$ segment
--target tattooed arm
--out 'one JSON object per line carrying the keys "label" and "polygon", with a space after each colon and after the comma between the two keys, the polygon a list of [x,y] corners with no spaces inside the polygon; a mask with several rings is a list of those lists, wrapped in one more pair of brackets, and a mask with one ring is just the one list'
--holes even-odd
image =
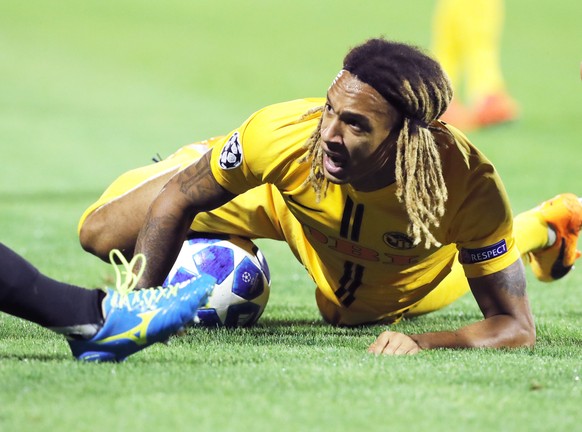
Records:
{"label": "tattooed arm", "polygon": [[470,348],[485,347],[492,348],[533,346],[535,342],[535,327],[526,292],[526,283],[522,260],[518,261],[502,271],[486,276],[469,280],[471,290],[485,318],[455,331],[436,332],[412,335],[405,335],[401,333],[387,331],[382,333],[370,347],[369,351],[376,354],[413,354],[423,349],[442,348]]}
{"label": "tattooed arm", "polygon": [[179,252],[187,234],[192,221],[198,213],[214,209],[231,200],[235,195],[227,191],[217,183],[210,169],[210,151],[199,160],[173,176],[160,192],[150,207],[144,224],[137,238],[135,253],[142,253],[146,256],[147,262],[145,270],[139,284],[142,287],[156,286],[161,284],[169,271]]}

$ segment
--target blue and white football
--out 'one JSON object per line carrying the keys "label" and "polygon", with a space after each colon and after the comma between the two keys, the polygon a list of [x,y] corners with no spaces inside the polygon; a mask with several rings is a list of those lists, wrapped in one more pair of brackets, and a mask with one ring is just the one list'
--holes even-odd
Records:
{"label": "blue and white football", "polygon": [[202,274],[207,274],[215,278],[217,282],[209,297],[208,304],[197,312],[201,325],[212,327],[216,326],[235,327],[250,326],[256,323],[266,307],[270,292],[270,275],[267,262],[257,246],[248,239],[234,236],[210,234],[202,234],[185,241],[172,269],[164,282],[164,286],[175,284]]}

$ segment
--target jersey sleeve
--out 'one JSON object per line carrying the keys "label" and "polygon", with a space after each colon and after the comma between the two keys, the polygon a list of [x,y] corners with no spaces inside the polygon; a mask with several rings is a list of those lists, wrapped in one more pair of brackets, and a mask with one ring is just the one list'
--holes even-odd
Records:
{"label": "jersey sleeve", "polygon": [[448,170],[449,200],[453,203],[449,208],[451,212],[447,237],[450,243],[455,243],[459,252],[459,259],[468,278],[482,277],[503,270],[518,260],[520,256],[513,234],[513,217],[506,191],[498,173],[492,164],[477,150],[466,142],[461,142],[462,158],[447,161],[449,165]]}
{"label": "jersey sleeve", "polygon": [[477,185],[471,194],[472,198],[465,206],[458,216],[458,234],[457,247],[459,251],[459,257],[467,277],[472,278],[488,275],[504,269],[518,260],[520,256],[513,233],[513,219],[505,191],[496,174],[492,172],[491,177],[487,176]]}
{"label": "jersey sleeve", "polygon": [[317,125],[319,114],[309,114],[311,109],[324,103],[324,99],[303,99],[267,107],[253,114],[243,125],[226,136],[222,142],[215,145],[211,155],[211,170],[218,183],[232,193],[239,194],[265,183],[272,183],[281,191],[296,187],[304,180],[297,173],[295,168],[305,151],[304,144]]}

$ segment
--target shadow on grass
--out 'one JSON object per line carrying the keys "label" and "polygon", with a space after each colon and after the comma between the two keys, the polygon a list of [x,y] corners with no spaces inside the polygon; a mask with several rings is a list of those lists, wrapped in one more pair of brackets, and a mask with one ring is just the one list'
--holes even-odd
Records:
{"label": "shadow on grass", "polygon": [[6,360],[19,361],[24,363],[29,362],[60,362],[74,359],[70,354],[68,355],[64,353],[42,353],[37,353],[25,354],[21,353],[0,352],[0,360]]}
{"label": "shadow on grass", "polygon": [[[353,327],[339,327],[331,326],[321,319],[276,319],[264,317],[255,326],[243,328],[215,328],[190,327],[182,337],[172,337],[171,345],[177,348],[182,348],[191,346],[202,347],[247,349],[245,347],[286,347],[290,349],[308,347],[350,349],[359,351],[366,348],[381,332],[388,329],[409,334],[445,330],[453,330],[481,319],[478,313],[460,313],[451,311],[410,319],[406,319],[395,325],[376,324]],[[12,328],[9,332],[4,331],[4,337],[0,338],[0,361],[5,360],[20,362],[51,362],[76,361],[69,352],[66,342],[58,336],[40,329],[31,333]],[[571,356],[573,352],[579,354],[582,349],[582,331],[564,319],[561,323],[544,323],[538,329],[538,344],[533,350],[529,351],[531,355],[556,358]],[[153,359],[149,353],[143,358],[134,360],[157,363],[159,354],[166,361],[171,359],[179,362],[184,360],[173,356],[174,351],[170,348],[157,351]],[[27,338],[30,345],[24,347]]]}
{"label": "shadow on grass", "polygon": [[344,327],[332,326],[321,319],[283,319],[263,318],[254,326],[241,328],[207,327],[193,327],[180,339],[180,343],[205,344],[214,344],[266,346],[281,345],[291,347],[318,346],[357,347],[367,347],[382,331],[389,330],[412,334],[447,329],[454,329],[467,324],[475,320],[476,316],[455,314],[451,316],[446,315],[431,317],[427,316],[410,319],[405,319],[396,324],[371,324],[358,326]]}

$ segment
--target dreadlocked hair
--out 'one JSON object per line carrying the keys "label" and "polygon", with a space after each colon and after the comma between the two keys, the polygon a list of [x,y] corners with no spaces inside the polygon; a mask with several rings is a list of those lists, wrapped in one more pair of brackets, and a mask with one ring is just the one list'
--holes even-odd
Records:
{"label": "dreadlocked hair", "polygon": [[[439,226],[440,220],[444,214],[448,194],[442,173],[442,166],[438,146],[430,129],[430,124],[444,113],[452,97],[452,89],[449,79],[438,63],[417,48],[410,45],[379,39],[372,39],[352,49],[345,58],[343,68],[363,82],[371,86],[403,115],[402,125],[396,140],[396,197],[404,205],[410,221],[408,229],[408,233],[417,244],[424,240],[424,247],[441,246],[430,230]],[[318,160],[320,150],[315,149],[310,151]],[[322,174],[311,169],[315,181]]]}
{"label": "dreadlocked hair", "polygon": [[[328,182],[324,176],[322,164],[323,164],[323,152],[320,145],[321,139],[321,129],[322,117],[320,117],[317,127],[304,145],[307,150],[305,155],[297,162],[302,163],[307,161],[311,161],[310,172],[305,182],[310,183],[316,194],[316,202],[320,202],[322,195],[324,195],[327,188]],[[317,114],[321,114],[323,110],[324,106],[320,106],[311,109],[302,116],[301,120]]]}

